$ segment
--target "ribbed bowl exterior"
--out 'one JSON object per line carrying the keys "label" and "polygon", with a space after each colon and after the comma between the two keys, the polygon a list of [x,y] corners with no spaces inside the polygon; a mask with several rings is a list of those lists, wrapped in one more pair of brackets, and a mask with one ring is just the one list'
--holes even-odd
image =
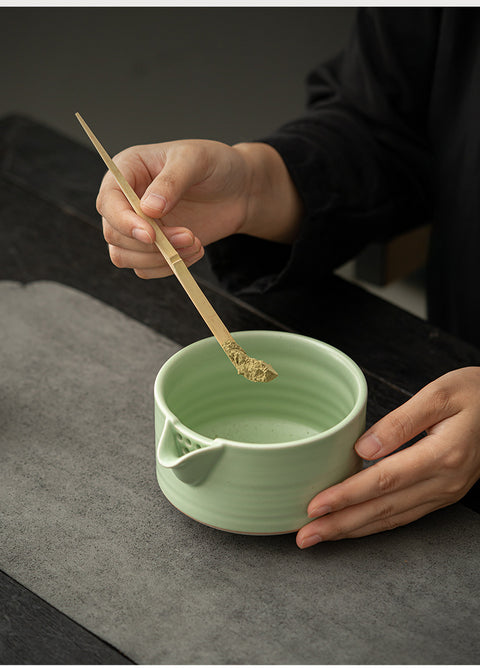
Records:
{"label": "ribbed bowl exterior", "polygon": [[155,383],[155,430],[157,447],[168,419],[170,446],[184,470],[201,466],[207,455],[204,450],[214,443],[218,454],[204,479],[200,483],[190,484],[180,479],[172,468],[163,465],[157,456],[157,478],[163,493],[176,508],[199,522],[228,531],[259,534],[286,533],[296,531],[308,521],[306,507],[315,494],[360,470],[362,463],[352,447],[365,427],[367,390],[365,378],[356,364],[340,351],[315,339],[285,332],[249,331],[235,333],[234,337],[249,354],[272,364],[279,374],[278,378],[267,384],[256,384],[238,376],[216,341],[211,338],[194,343],[173,356],[160,370]]}

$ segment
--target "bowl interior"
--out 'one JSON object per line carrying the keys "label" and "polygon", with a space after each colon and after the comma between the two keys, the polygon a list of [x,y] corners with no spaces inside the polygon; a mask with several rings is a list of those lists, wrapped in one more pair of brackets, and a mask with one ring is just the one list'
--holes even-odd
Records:
{"label": "bowl interior", "polygon": [[282,332],[252,331],[235,333],[234,337],[248,354],[272,364],[280,376],[270,383],[252,383],[238,374],[214,338],[205,339],[183,349],[167,362],[157,380],[156,394],[163,398],[167,408],[184,425],[196,433],[213,439],[219,437],[235,442],[265,444],[291,442],[310,438],[337,426],[360,407],[366,396],[366,386],[362,372],[346,355],[328,345],[310,338]]}

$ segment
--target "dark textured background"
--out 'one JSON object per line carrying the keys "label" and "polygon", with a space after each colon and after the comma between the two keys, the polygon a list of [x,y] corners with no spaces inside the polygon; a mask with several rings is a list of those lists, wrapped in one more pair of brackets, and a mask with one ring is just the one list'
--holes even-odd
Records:
{"label": "dark textured background", "polygon": [[88,142],[72,113],[80,111],[113,153],[128,145],[188,137],[198,137],[233,142],[260,137],[303,110],[305,100],[304,83],[307,72],[319,62],[336,54],[344,45],[356,12],[356,8],[325,8],[257,7],[231,8],[213,7],[79,8],[49,7],[31,8],[12,7],[0,9],[0,78],[2,85],[0,116],[14,112],[30,115],[84,143]]}

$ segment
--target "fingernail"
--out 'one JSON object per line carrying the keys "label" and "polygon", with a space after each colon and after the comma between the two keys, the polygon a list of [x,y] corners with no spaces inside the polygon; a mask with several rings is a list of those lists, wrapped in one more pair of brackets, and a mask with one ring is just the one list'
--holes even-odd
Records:
{"label": "fingernail", "polygon": [[149,193],[141,199],[141,205],[147,205],[150,207],[155,209],[158,215],[162,213],[166,205],[166,200],[163,196],[153,193]]}
{"label": "fingernail", "polygon": [[361,438],[358,442],[356,449],[358,454],[363,457],[369,459],[374,458],[376,454],[380,452],[382,446],[378,438],[374,434],[370,434],[367,436]]}
{"label": "fingernail", "polygon": [[317,518],[327,514],[331,512],[332,508],[329,506],[322,505],[324,506],[321,506],[315,507],[310,510],[309,509],[308,516],[311,518]]}
{"label": "fingernail", "polygon": [[299,545],[300,549],[302,549],[310,547],[322,541],[322,539],[319,535],[315,534],[311,534],[313,535],[308,536],[302,540],[301,540]]}
{"label": "fingernail", "polygon": [[193,243],[193,234],[186,232],[176,234],[171,237],[170,242],[177,248],[185,248],[190,247]]}
{"label": "fingernail", "polygon": [[143,243],[151,244],[152,240],[150,236],[144,229],[140,228],[134,228],[132,231],[132,237],[139,241]]}

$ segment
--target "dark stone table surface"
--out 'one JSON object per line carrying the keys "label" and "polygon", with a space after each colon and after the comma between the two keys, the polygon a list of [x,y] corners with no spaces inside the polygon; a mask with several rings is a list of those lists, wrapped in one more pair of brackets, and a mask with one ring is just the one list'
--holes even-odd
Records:
{"label": "dark stone table surface", "polygon": [[[0,122],[0,280],[26,284],[50,280],[86,293],[183,346],[210,334],[174,278],[144,282],[129,271],[116,269],[109,261],[94,200],[105,168],[95,153],[31,119],[11,115]],[[271,295],[267,300],[259,294],[241,301],[222,290],[211,273],[206,260],[193,269],[200,284],[230,330],[259,329],[286,329],[319,338],[347,352],[363,369],[369,385],[368,421],[369,425],[410,397],[425,384],[453,368],[480,364],[480,351],[334,275],[326,278],[322,294],[298,296],[285,290]],[[379,548],[378,568],[384,571],[389,550],[403,539],[416,558],[410,569],[404,562],[398,574],[400,586],[392,616],[398,618],[398,627],[378,628],[376,633],[361,629],[358,642],[360,663],[476,663],[480,652],[478,550],[480,543],[480,521],[473,498],[423,519],[413,525],[383,535],[321,547],[330,558],[346,559],[358,551],[358,558],[371,558]],[[0,571],[0,662],[5,663],[142,663],[142,658],[129,656],[120,645],[115,647],[56,608],[4,571]],[[433,616],[437,605],[444,605],[450,590],[437,591],[440,574],[451,573],[445,581],[451,589],[452,610],[440,611],[449,624],[409,652],[400,641],[395,657],[378,649],[383,643],[394,646],[419,602],[415,588],[421,580],[425,615]],[[356,663],[349,656],[335,651],[336,637],[323,639],[325,653],[296,653],[294,649],[279,655],[284,663]],[[224,640],[225,653],[211,655],[212,662],[243,663],[236,651],[235,619]],[[248,654],[251,663],[272,663],[257,637],[259,653]],[[278,615],[281,597],[277,589],[266,607],[266,614]],[[321,562],[306,550],[303,568],[321,568]],[[289,559],[284,537],[278,541],[278,559]],[[254,558],[253,542],[233,544],[245,548],[248,558]],[[376,590],[375,568],[369,563],[370,589]],[[345,632],[352,620],[335,620]],[[388,549],[385,536],[395,536]],[[322,308],[311,308],[314,297]],[[331,582],[333,597],[340,596]]]}

